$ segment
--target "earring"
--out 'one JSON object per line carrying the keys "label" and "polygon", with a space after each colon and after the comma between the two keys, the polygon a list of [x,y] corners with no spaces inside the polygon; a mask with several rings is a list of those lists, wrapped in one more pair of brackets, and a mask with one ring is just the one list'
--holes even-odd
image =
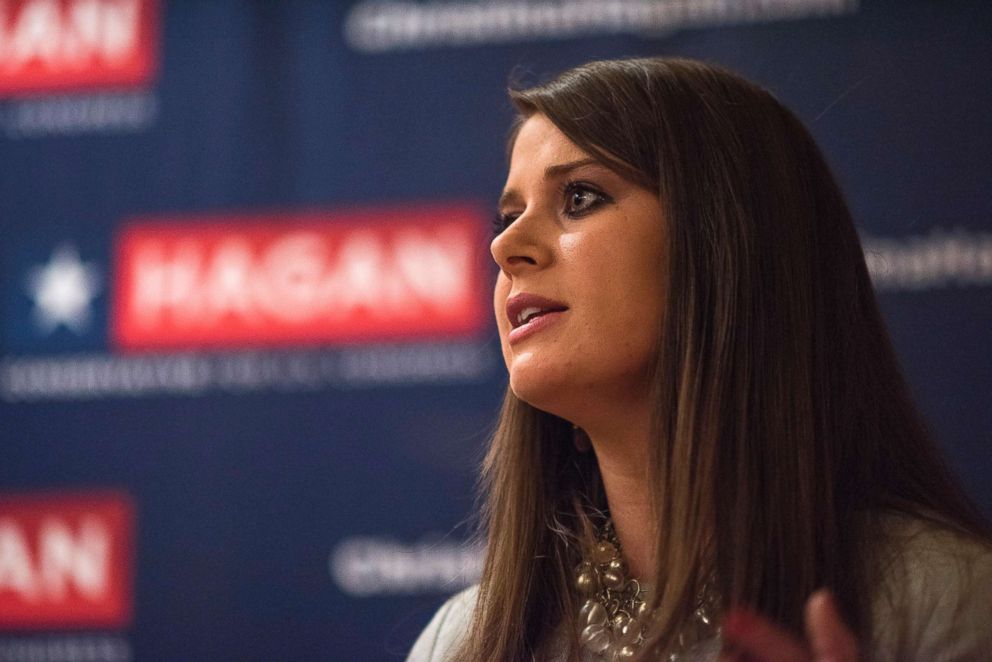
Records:
{"label": "earring", "polygon": [[592,449],[591,442],[586,432],[581,428],[573,424],[573,438],[572,436],[573,445],[579,453],[586,453]]}

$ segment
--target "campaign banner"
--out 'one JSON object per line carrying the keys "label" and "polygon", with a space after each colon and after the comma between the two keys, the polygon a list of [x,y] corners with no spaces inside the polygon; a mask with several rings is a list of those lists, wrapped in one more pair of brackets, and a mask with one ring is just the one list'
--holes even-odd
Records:
{"label": "campaign banner", "polygon": [[113,345],[123,351],[353,343],[370,341],[453,338],[477,332],[489,317],[483,293],[485,273],[481,254],[483,221],[475,208],[467,205],[430,205],[348,212],[169,219],[133,222],[125,227],[116,244],[110,326]]}
{"label": "campaign banner", "polygon": [[134,508],[127,495],[113,492],[0,495],[0,631],[92,628],[117,629],[127,626],[132,620],[133,584]]}
{"label": "campaign banner", "polygon": [[104,88],[130,88],[146,85],[157,70],[159,21],[157,2],[153,0],[3,0],[0,4],[0,97]]}

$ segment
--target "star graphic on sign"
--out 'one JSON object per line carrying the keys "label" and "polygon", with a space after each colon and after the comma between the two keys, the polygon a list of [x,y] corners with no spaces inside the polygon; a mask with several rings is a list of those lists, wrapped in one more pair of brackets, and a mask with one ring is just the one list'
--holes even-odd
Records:
{"label": "star graphic on sign", "polygon": [[84,333],[90,324],[92,300],[99,294],[101,280],[97,268],[91,263],[81,262],[77,249],[72,244],[64,244],[57,247],[46,265],[34,267],[28,275],[28,293],[34,302],[34,318],[40,330],[47,334],[62,326],[78,334]]}

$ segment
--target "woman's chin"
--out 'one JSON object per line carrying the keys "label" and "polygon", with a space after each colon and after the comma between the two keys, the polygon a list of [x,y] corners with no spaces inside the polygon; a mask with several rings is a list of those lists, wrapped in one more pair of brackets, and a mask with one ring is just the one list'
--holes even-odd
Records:
{"label": "woman's chin", "polygon": [[527,371],[512,371],[510,377],[509,387],[512,393],[519,399],[536,408],[563,418],[569,418],[568,414],[570,410],[568,403],[573,399],[568,396],[571,390],[569,386],[570,380],[563,377],[556,379],[545,371],[542,375],[534,375],[520,374]]}

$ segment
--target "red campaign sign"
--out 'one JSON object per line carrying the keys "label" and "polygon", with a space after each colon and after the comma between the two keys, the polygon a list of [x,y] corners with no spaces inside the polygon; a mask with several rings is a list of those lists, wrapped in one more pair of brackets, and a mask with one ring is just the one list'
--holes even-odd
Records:
{"label": "red campaign sign", "polygon": [[6,0],[0,3],[0,96],[69,91],[80,89],[133,87],[148,84],[157,67],[158,27],[159,16],[156,0]]}
{"label": "red campaign sign", "polygon": [[112,339],[123,350],[227,348],[353,343],[377,341],[464,337],[478,332],[488,319],[482,216],[470,205],[422,205],[358,211],[171,220],[131,223],[117,239],[111,321]]}
{"label": "red campaign sign", "polygon": [[126,495],[110,492],[73,494],[0,495],[0,630],[99,628],[119,629],[128,625],[132,617],[132,565],[134,518],[132,503]]}

